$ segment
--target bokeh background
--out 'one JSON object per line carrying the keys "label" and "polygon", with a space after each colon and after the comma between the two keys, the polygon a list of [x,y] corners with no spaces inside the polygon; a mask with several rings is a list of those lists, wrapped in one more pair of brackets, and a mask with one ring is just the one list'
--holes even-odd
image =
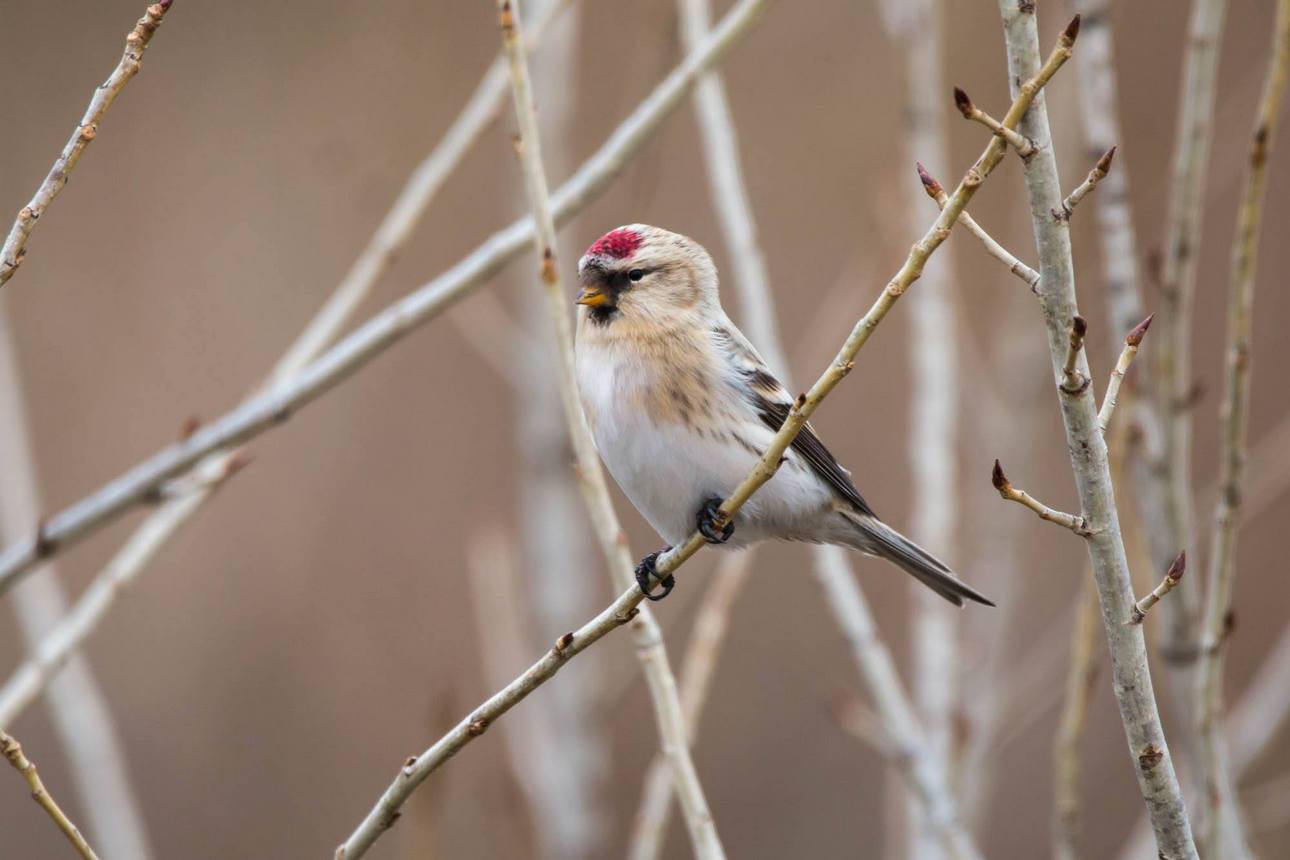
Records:
{"label": "bokeh background", "polygon": [[[482,539],[514,543],[514,596],[522,612],[547,589],[564,589],[563,609],[527,616],[521,638],[530,659],[612,597],[596,553],[584,550],[555,578],[521,547],[524,402],[522,352],[485,325],[502,309],[522,335],[545,336],[528,257],[467,304],[415,333],[326,397],[251,445],[255,458],[159,556],[90,641],[87,653],[115,717],[156,857],[326,857],[367,811],[402,761],[489,694],[471,555]],[[216,417],[251,389],[340,278],[416,164],[453,119],[499,47],[493,4],[484,0],[279,3],[179,1],[64,193],[35,232],[23,270],[0,296],[19,361],[45,507],[56,511],[174,438],[188,416]],[[971,609],[960,657],[971,684],[1005,709],[976,832],[988,857],[1031,858],[1046,851],[1052,796],[1050,758],[1071,617],[1087,562],[1079,542],[999,499],[987,477],[994,457],[1007,455],[1012,478],[1057,508],[1076,506],[1036,303],[1023,285],[956,233],[952,292],[963,357],[958,472],[943,479],[963,512],[949,561],[1000,603],[998,612]],[[723,66],[794,378],[813,378],[913,241],[905,200],[915,175],[901,139],[904,65],[871,0],[777,3]],[[901,850],[883,758],[839,727],[834,706],[859,680],[798,545],[766,547],[736,607],[694,756],[730,857],[896,857]],[[138,0],[3,1],[0,88],[8,132],[0,149],[0,210],[20,209],[111,65],[142,5]],[[1212,484],[1228,252],[1251,119],[1265,63],[1274,4],[1240,0],[1227,16],[1197,301],[1197,485]],[[558,179],[584,159],[682,54],[673,4],[584,0],[567,54],[577,86],[537,95],[539,108],[568,96],[570,122],[545,140]],[[526,719],[527,703],[433,777],[372,857],[539,857],[543,823],[524,799],[502,735]],[[815,423],[872,504],[898,527],[910,523],[908,304],[897,307]],[[1177,2],[1116,3],[1113,21],[1134,214],[1146,253],[1161,239],[1186,14]],[[588,857],[623,854],[656,730],[628,636],[615,634],[533,696],[550,704],[566,682],[591,691],[589,723],[556,728],[605,752],[589,798],[602,831]],[[608,228],[636,220],[695,236],[730,270],[708,197],[694,115],[680,109],[606,194],[560,233],[565,283],[582,248]],[[428,280],[524,209],[508,107],[453,177],[361,317]],[[1288,492],[1261,509],[1243,531],[1227,694],[1234,701],[1285,622]],[[1277,427],[1289,407],[1285,385],[1290,169],[1282,146],[1272,167],[1257,300],[1252,440]],[[949,184],[982,148],[983,132],[953,112],[950,81],[998,115],[1008,104],[1002,34],[994,4],[944,3],[952,165],[929,165]],[[1098,683],[1084,755],[1089,856],[1114,856],[1142,807],[1105,673]],[[0,856],[67,857],[67,849],[14,774],[0,773]],[[1108,331],[1091,208],[1075,216],[1076,264],[1099,388],[1123,333]],[[1020,171],[1011,156],[973,204],[976,215],[1022,258],[1034,260]],[[893,568],[861,559],[857,570],[895,654],[907,666],[909,587]],[[1048,90],[1059,161],[1071,188],[1086,174],[1072,64]],[[80,809],[42,703],[11,726],[73,817]],[[657,611],[676,662],[716,554],[704,552]],[[137,512],[60,557],[60,574],[78,593],[143,516]],[[1251,827],[1266,857],[1290,854],[1290,821],[1262,815]],[[1290,738],[1281,738],[1245,780],[1253,789],[1290,769]],[[615,490],[636,554],[660,541]],[[6,675],[23,650],[11,615],[0,623]],[[1050,45],[1069,8],[1040,3],[1043,44]],[[689,856],[681,823],[674,818],[665,855]]]}

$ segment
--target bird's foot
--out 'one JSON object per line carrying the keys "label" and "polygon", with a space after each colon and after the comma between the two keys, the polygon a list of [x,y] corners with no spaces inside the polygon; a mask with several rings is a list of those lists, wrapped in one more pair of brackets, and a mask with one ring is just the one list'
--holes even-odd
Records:
{"label": "bird's foot", "polygon": [[697,513],[697,528],[709,544],[722,544],[728,541],[734,530],[733,522],[727,521],[722,526],[717,525],[723,520],[719,509],[723,502],[722,498],[714,497],[707,500]]}
{"label": "bird's foot", "polygon": [[[656,563],[659,556],[669,548],[646,555],[635,568],[635,576],[639,587],[644,596],[652,601],[661,600],[669,594],[675,586],[675,579],[671,574],[659,579],[656,568]],[[659,583],[663,588],[662,592],[656,595],[651,593],[653,579],[658,579]]]}

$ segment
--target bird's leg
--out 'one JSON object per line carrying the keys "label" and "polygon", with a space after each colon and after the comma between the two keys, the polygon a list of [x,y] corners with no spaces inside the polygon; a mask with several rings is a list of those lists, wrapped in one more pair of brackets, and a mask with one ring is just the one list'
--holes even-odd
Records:
{"label": "bird's leg", "polygon": [[723,544],[732,536],[734,529],[733,522],[726,521],[723,526],[717,527],[721,519],[720,509],[723,499],[714,497],[707,500],[699,510],[697,516],[697,527],[700,532],[710,544]]}
{"label": "bird's leg", "polygon": [[[668,547],[663,550],[651,553],[645,556],[635,568],[635,576],[639,587],[645,597],[652,601],[661,600],[669,594],[675,586],[675,579],[671,574],[661,578],[657,575],[656,562],[661,554],[672,548]],[[650,593],[653,579],[658,579],[659,583],[663,588],[662,592],[656,595]]]}

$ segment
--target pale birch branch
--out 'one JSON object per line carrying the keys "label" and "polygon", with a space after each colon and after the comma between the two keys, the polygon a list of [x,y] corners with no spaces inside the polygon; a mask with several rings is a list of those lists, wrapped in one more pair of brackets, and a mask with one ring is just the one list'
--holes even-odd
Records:
{"label": "pale birch branch", "polygon": [[[681,662],[679,689],[687,735],[692,744],[696,737],[719,655],[726,636],[731,610],[746,581],[755,549],[724,554],[716,566],[695,618],[686,651]],[[667,759],[660,753],[654,756],[646,772],[627,854],[629,860],[652,860],[660,856],[670,816],[673,785]]]}
{"label": "pale birch branch", "polygon": [[[1192,414],[1194,382],[1191,364],[1193,305],[1210,150],[1215,127],[1214,116],[1219,48],[1227,0],[1193,0],[1180,94],[1171,185],[1166,212],[1160,287],[1162,306],[1159,314],[1163,332],[1155,350],[1158,408],[1161,415],[1160,461],[1154,468],[1166,481],[1163,496],[1165,509],[1161,542],[1170,554],[1183,547],[1195,556],[1194,511],[1192,476]],[[1186,668],[1196,659],[1199,596],[1187,589],[1166,607],[1163,653],[1174,664]]]}
{"label": "pale birch branch", "polygon": [[[964,211],[960,216],[959,223],[972,235],[980,241],[989,255],[995,258],[1030,287],[1032,291],[1037,289],[1039,282],[1039,274],[997,242],[968,212]],[[926,193],[942,210],[948,200],[948,196],[939,182],[926,169],[922,164],[918,162],[917,167],[921,183]]]}
{"label": "pale birch branch", "polygon": [[[634,580],[635,562],[615,511],[591,433],[587,426],[577,390],[573,338],[566,297],[560,286],[557,264],[557,236],[543,160],[527,60],[521,42],[521,10],[509,0],[498,0],[499,20],[520,137],[519,150],[527,195],[536,227],[535,239],[540,273],[559,358],[559,389],[586,503],[611,574],[620,587],[630,587]],[[689,743],[674,676],[669,666],[661,631],[647,606],[630,623],[636,649],[653,700],[662,750],[668,759],[694,851],[699,860],[717,860],[726,856],[689,751]]]}
{"label": "pale birch branch", "polygon": [[[234,446],[283,423],[298,410],[345,380],[382,352],[466,294],[485,283],[527,247],[534,237],[532,219],[525,217],[498,232],[446,272],[390,306],[289,377],[256,394],[179,444],[165,448],[88,496],[45,521],[28,538],[10,543],[0,554],[0,594],[41,559],[49,558],[134,507],[155,497],[158,488],[214,451]],[[654,131],[679,105],[705,70],[719,61],[747,31],[770,0],[741,0],[723,19],[699,50],[687,56],[611,134],[609,138],[552,197],[552,208],[557,224],[572,217],[600,194],[621,171],[629,157],[654,136]]]}
{"label": "pale birch branch", "polygon": [[1153,315],[1147,317],[1130,331],[1125,338],[1125,343],[1117,362],[1111,373],[1101,407],[1098,412],[1098,424],[1100,432],[1105,435],[1116,407],[1119,393],[1123,380],[1139,350],[1142,340],[1152,321]]}
{"label": "pale birch branch", "polygon": [[[49,688],[48,704],[51,720],[91,834],[107,855],[144,859],[151,855],[146,831],[126,765],[125,755],[107,702],[87,660],[78,657]],[[0,308],[0,476],[0,535],[16,535],[38,516],[40,494],[29,420],[17,362],[16,347],[5,309]],[[32,654],[67,612],[67,597],[59,570],[50,563],[11,591],[12,604],[25,650]]]}
{"label": "pale birch branch", "polygon": [[1220,498],[1214,513],[1207,594],[1195,688],[1195,717],[1198,742],[1198,780],[1205,803],[1199,831],[1200,847],[1206,857],[1250,855],[1243,833],[1235,800],[1235,786],[1223,778],[1227,771],[1221,729],[1225,629],[1231,608],[1236,568],[1236,549],[1241,519],[1251,400],[1252,320],[1257,255],[1262,228],[1269,153],[1275,141],[1278,117],[1290,62],[1290,0],[1278,0],[1273,46],[1252,135],[1249,166],[1238,215],[1229,282],[1225,395],[1220,412],[1221,432],[1219,442]]}
{"label": "pale birch branch", "polygon": [[24,260],[27,242],[37,223],[53,200],[66,185],[70,176],[90,143],[96,138],[100,124],[114,101],[131,79],[139,72],[143,54],[174,0],[161,0],[157,4],[150,5],[127,36],[122,58],[106,80],[97,87],[83,116],[48,173],[27,205],[21,209],[0,250],[0,288],[12,277]]}
{"label": "pale birch branch", "polygon": [[[946,491],[945,478],[959,470],[956,428],[959,424],[958,326],[955,322],[950,282],[954,268],[952,244],[943,249],[923,275],[919,301],[911,307],[907,353],[911,368],[910,438],[907,455],[911,479],[912,532],[950,558],[957,554],[959,510],[957,494]],[[920,747],[943,766],[947,801],[954,803],[952,765],[957,756],[956,715],[963,692],[958,659],[962,628],[960,612],[921,583],[911,580],[911,694],[923,731]],[[951,163],[942,106],[944,17],[941,0],[902,0],[898,13],[890,1],[879,6],[888,35],[898,44],[904,63],[905,105],[903,109],[906,159],[923,158],[938,166]],[[924,802],[918,791],[903,791],[907,801],[904,813],[906,856],[912,860],[941,860],[955,851],[942,832],[926,826]],[[917,231],[923,186],[903,182],[908,232]],[[964,211],[958,219],[965,227],[970,216]],[[1001,127],[1005,140],[1016,133]]]}
{"label": "pale birch branch", "polygon": [[46,813],[84,860],[98,860],[97,856],[81,833],[54,800],[45,787],[34,764],[27,758],[17,740],[0,730],[0,752],[23,778],[27,784],[35,801]]}
{"label": "pale birch branch", "polygon": [[[1037,144],[1037,152],[1023,164],[1041,272],[1039,295],[1048,334],[1052,366],[1065,428],[1065,436],[1084,517],[1091,528],[1086,541],[1097,586],[1111,658],[1113,688],[1160,854],[1168,860],[1196,857],[1185,806],[1164,735],[1154,695],[1141,626],[1124,624],[1134,599],[1116,507],[1105,441],[1097,426],[1097,406],[1089,385],[1071,389],[1066,382],[1072,334],[1066,325],[1078,315],[1068,220],[1052,216],[1063,199],[1044,100],[1038,99],[1020,126],[1023,133]],[[1040,62],[1034,2],[999,0],[1007,46],[1010,83],[1028,79]],[[1073,371],[1088,380],[1087,361],[1079,349]]]}
{"label": "pale birch branch", "polygon": [[1149,610],[1179,584],[1185,572],[1186,566],[1186,554],[1183,550],[1171,565],[1162,581],[1150,592],[1135,603],[1131,610],[1128,624],[1141,624]]}
{"label": "pale birch branch", "polygon": [[[397,818],[401,807],[425,778],[558,671],[570,659],[634,617],[644,594],[634,585],[580,629],[560,637],[550,651],[420,755],[411,757],[360,825],[336,852],[337,860],[351,860],[363,854]],[[821,402],[851,369],[855,357],[897,300],[917,278],[928,257],[944,242],[958,217],[982,183],[1003,158],[1005,145],[996,137],[967,172],[938,219],[911,250],[904,264],[883,290],[869,311],[859,320],[830,366],[806,394],[799,396],[785,422],[754,469],[719,508],[722,516],[728,521],[757,489],[772,477],[792,441]],[[1017,124],[1037,94],[1071,55],[1074,33],[1066,31],[1046,63],[1022,85],[1004,121],[1010,128]],[[683,544],[659,555],[655,567],[656,581],[668,577],[706,543],[702,535],[697,531]],[[760,8],[757,0],[744,0],[731,11],[704,45],[727,38],[734,23]]]}

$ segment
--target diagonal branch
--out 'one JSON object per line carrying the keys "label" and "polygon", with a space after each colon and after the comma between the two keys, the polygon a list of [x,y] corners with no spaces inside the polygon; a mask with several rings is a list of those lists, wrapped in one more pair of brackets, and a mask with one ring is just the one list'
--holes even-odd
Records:
{"label": "diagonal branch", "polygon": [[106,80],[97,87],[82,118],[35,194],[19,213],[0,251],[0,288],[12,277],[24,260],[27,242],[37,223],[54,199],[66,185],[71,173],[90,144],[97,136],[99,125],[114,101],[131,79],[139,72],[143,54],[174,0],[161,0],[148,8],[127,36],[122,58]]}
{"label": "diagonal branch", "polygon": [[66,815],[54,800],[45,787],[34,764],[27,758],[17,740],[0,730],[0,752],[22,776],[28,785],[34,800],[42,808],[84,860],[98,860],[97,856],[79,830]]}
{"label": "diagonal branch", "polygon": [[992,484],[1005,500],[1016,502],[1032,510],[1042,519],[1064,527],[1082,537],[1088,537],[1092,534],[1085,517],[1066,513],[1044,505],[1028,493],[1013,486],[1002,469],[1000,462],[996,458],[992,472]]}
{"label": "diagonal branch", "polygon": [[1108,174],[1117,148],[1113,145],[1100,157],[1083,182],[1072,191],[1062,202],[1060,211],[1054,209],[1053,216],[1069,221],[1074,209]]}
{"label": "diagonal branch", "polygon": [[[162,450],[41,524],[28,538],[8,544],[0,554],[0,594],[37,563],[56,554],[136,506],[154,499],[159,487],[215,451],[237,445],[286,421],[294,412],[331,390],[402,338],[487,281],[532,243],[533,219],[525,217],[494,234],[452,268],[385,309],[288,378],[279,380],[182,442]],[[698,50],[688,55],[638,106],[568,181],[552,194],[552,209],[557,225],[572,217],[600,194],[618,176],[631,155],[653,138],[654,131],[680,105],[704,70],[719,62],[751,27],[770,0],[743,0],[731,9]]]}
{"label": "diagonal branch", "polygon": [[1136,602],[1130,612],[1129,624],[1141,624],[1149,610],[1179,584],[1185,572],[1186,566],[1186,554],[1183,550],[1171,565],[1161,583],[1141,599]]}
{"label": "diagonal branch", "polygon": [[[959,218],[959,223],[981,242],[988,253],[999,261],[1034,290],[1038,288],[1040,275],[997,242],[968,212],[964,211]],[[948,196],[941,185],[925,168],[922,164],[918,162],[917,167],[920,179],[926,193],[943,209],[948,201]]]}
{"label": "diagonal branch", "polygon": [[[619,587],[631,587],[635,580],[633,558],[614,508],[595,445],[587,426],[577,390],[573,338],[565,296],[560,286],[557,265],[557,242],[527,61],[520,38],[522,24],[519,9],[508,0],[497,0],[504,51],[508,60],[512,95],[519,129],[519,150],[527,194],[536,227],[535,241],[548,313],[552,321],[558,355],[559,388],[569,434],[573,444],[581,488],[607,564]],[[695,855],[702,860],[721,860],[725,855],[690,753],[688,735],[674,676],[670,668],[659,625],[647,607],[640,609],[630,625],[654,705],[661,746],[669,762]]]}
{"label": "diagonal branch", "polygon": [[[644,595],[635,585],[579,630],[562,635],[547,653],[504,688],[496,693],[421,754],[410,758],[351,836],[336,852],[337,860],[356,860],[398,817],[402,806],[425,779],[577,655],[615,629],[632,620]],[[936,222],[912,248],[906,260],[866,314],[857,323],[836,357],[808,393],[800,396],[754,470],[719,508],[726,521],[775,473],[785,451],[823,399],[849,371],[856,355],[894,304],[918,276],[928,257],[944,242],[956,220],[978,188],[1003,158],[1006,144],[996,137],[965,175]],[[1020,121],[1038,93],[1072,54],[1075,30],[1069,27],[1044,65],[1020,87],[1004,122],[1012,128]],[[657,556],[656,579],[663,579],[677,569],[706,543],[697,530],[684,544]],[[704,45],[722,37],[730,29],[732,17],[757,11],[757,0],[744,0],[731,11]]]}

